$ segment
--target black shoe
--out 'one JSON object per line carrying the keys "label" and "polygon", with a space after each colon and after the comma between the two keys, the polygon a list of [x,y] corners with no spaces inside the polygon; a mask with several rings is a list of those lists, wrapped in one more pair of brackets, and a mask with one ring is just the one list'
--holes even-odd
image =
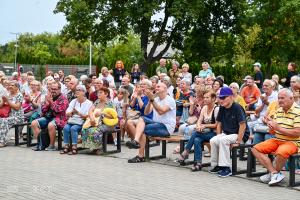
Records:
{"label": "black shoe", "polygon": [[133,149],[131,148],[135,149],[139,149],[140,147],[139,143],[137,141],[133,140],[126,142],[126,146],[130,149]]}
{"label": "black shoe", "polygon": [[223,169],[221,168],[223,167],[217,166],[216,165],[213,169],[209,170],[209,173],[216,174]]}
{"label": "black shoe", "polygon": [[146,158],[137,156],[128,160],[128,163],[136,163],[145,162],[145,159]]}

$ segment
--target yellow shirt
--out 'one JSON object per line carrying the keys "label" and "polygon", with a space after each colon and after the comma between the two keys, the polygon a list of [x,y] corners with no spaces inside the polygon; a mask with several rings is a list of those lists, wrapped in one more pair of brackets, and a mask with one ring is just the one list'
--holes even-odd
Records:
{"label": "yellow shirt", "polygon": [[[300,107],[295,103],[293,103],[292,107],[285,113],[281,107],[278,109],[277,110],[274,118],[277,123],[282,127],[287,129],[300,128]],[[294,141],[299,148],[300,146],[300,137],[293,137],[284,135],[277,131],[276,130],[275,136],[277,139],[285,141]]]}
{"label": "yellow shirt", "polygon": [[270,103],[267,109],[267,113],[269,117],[273,118],[275,115],[278,108],[279,108],[278,101],[274,101]]}
{"label": "yellow shirt", "polygon": [[237,95],[234,100],[235,102],[240,104],[244,109],[244,111],[246,107],[246,103],[243,97],[239,95]]}

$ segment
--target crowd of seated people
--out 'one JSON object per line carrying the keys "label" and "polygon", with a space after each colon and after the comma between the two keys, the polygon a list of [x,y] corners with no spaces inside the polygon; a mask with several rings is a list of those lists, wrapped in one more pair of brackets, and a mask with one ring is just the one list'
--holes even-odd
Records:
{"label": "crowd of seated people", "polygon": [[[189,70],[189,66],[186,62],[182,65],[176,61],[171,61],[171,69],[167,70],[167,59],[161,59],[156,70],[156,75],[149,77],[142,73],[138,64],[134,64],[129,72],[125,70],[123,61],[118,60],[112,70],[102,66],[100,74],[83,75],[78,79],[72,75],[65,76],[64,71],[59,69],[58,74],[48,70],[46,78],[38,82],[31,71],[7,78],[4,73],[0,71],[0,147],[5,147],[7,143],[7,133],[12,126],[26,121],[31,123],[31,128],[35,138],[39,137],[43,129],[47,130],[50,140],[50,144],[45,150],[51,151],[55,150],[56,130],[62,130],[64,145],[61,154],[76,155],[79,134],[82,147],[88,149],[97,154],[101,152],[103,132],[112,131],[118,126],[121,130],[121,140],[125,141],[125,135],[129,138],[126,143],[129,148],[138,149],[137,155],[127,161],[131,163],[145,162],[144,153],[147,136],[154,136],[165,137],[175,134],[184,136],[188,141],[183,152],[179,155],[179,145],[174,149],[174,154],[178,154],[178,163],[183,164],[193,148],[195,156],[191,171],[199,171],[202,167],[202,160],[203,142],[210,143],[209,154],[211,161],[210,173],[216,173],[221,177],[231,176],[230,155],[230,148],[245,143],[254,144],[253,153],[263,165],[271,172],[260,179],[264,182],[268,182],[271,186],[281,181],[284,177],[280,172],[287,158],[298,150],[300,146],[300,106],[300,78],[297,74],[297,67],[295,63],[289,63],[287,77],[280,79],[278,75],[274,74],[271,79],[263,79],[260,62],[253,65],[254,76],[247,75],[244,79],[229,83],[221,76],[214,77],[213,69],[208,62],[203,62],[198,74],[193,78]],[[276,153],[276,166],[272,164],[265,155],[272,152]],[[114,145],[117,145],[117,137],[113,134]],[[241,87],[237,82],[244,81]],[[37,146],[33,150],[42,150]]]}

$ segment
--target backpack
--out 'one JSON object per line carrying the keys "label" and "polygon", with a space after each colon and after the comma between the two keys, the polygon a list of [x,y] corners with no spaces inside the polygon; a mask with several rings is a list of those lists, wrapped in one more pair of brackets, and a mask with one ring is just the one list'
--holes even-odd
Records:
{"label": "backpack", "polygon": [[37,145],[39,150],[44,150],[49,146],[50,142],[50,138],[48,133],[48,129],[42,129],[37,138]]}

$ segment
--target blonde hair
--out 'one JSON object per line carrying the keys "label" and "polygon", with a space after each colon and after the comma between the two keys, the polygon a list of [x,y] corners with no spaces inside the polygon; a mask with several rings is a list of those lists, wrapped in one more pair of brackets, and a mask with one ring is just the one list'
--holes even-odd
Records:
{"label": "blonde hair", "polygon": [[185,62],[182,66],[182,68],[188,68],[189,71],[189,65],[186,63]]}

